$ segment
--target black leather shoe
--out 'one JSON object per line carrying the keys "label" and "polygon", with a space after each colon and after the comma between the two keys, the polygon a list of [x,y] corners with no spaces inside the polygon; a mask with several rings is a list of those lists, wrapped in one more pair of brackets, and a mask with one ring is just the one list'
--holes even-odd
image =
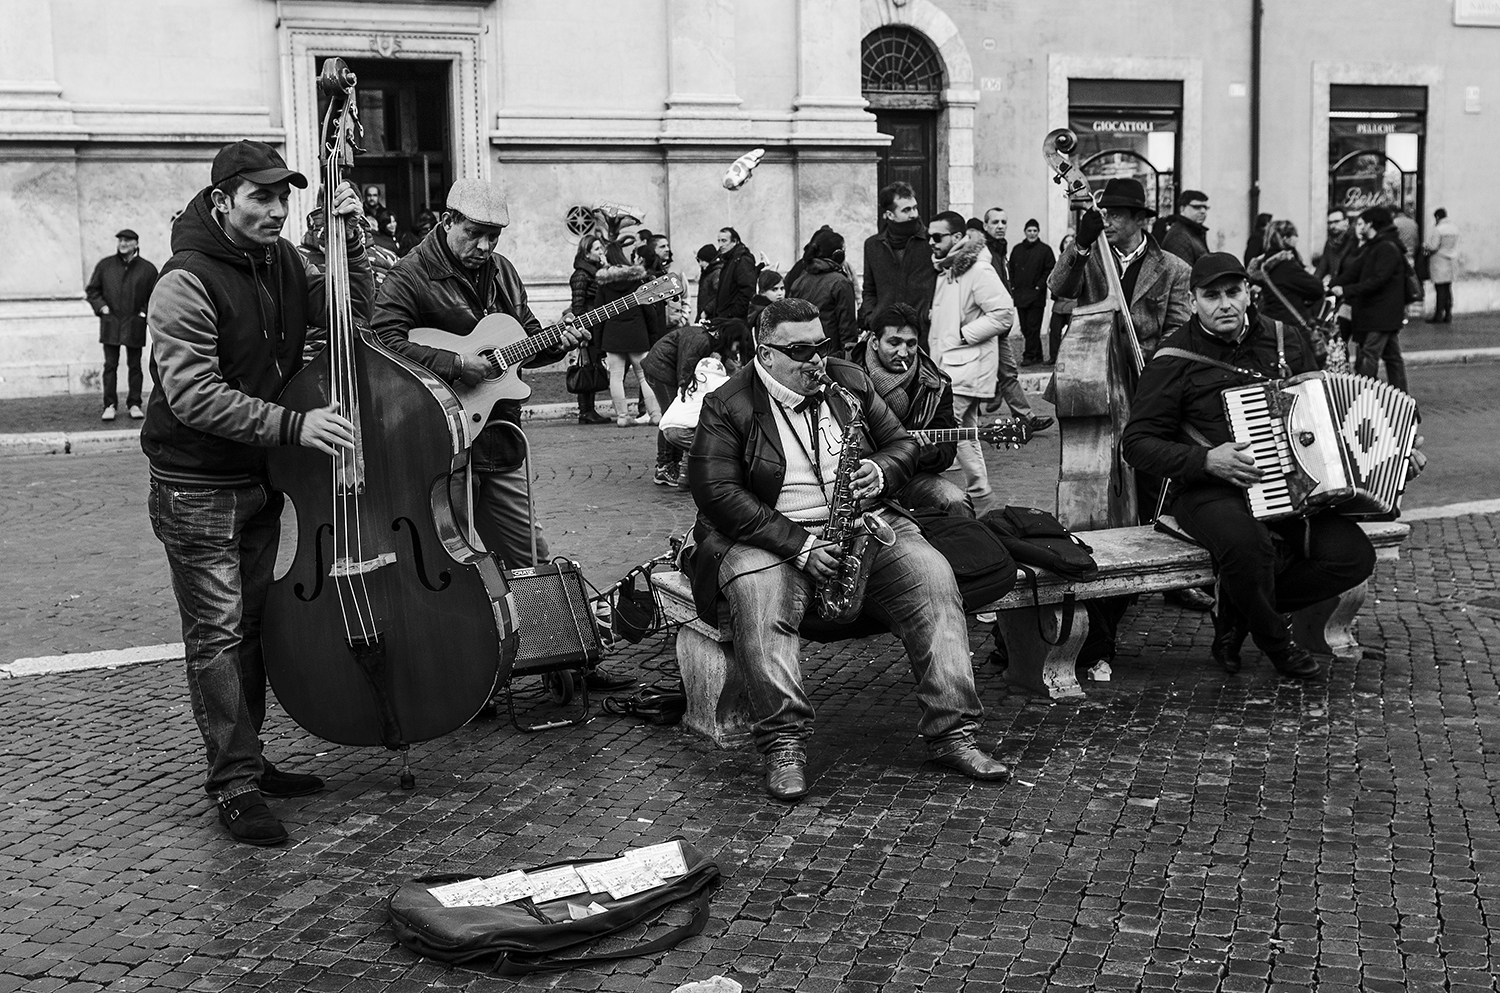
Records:
{"label": "black leather shoe", "polygon": [[585,678],[589,690],[611,690],[625,688],[635,685],[636,680],[632,677],[614,672],[601,666],[597,666],[587,672]]}
{"label": "black leather shoe", "polygon": [[971,778],[987,781],[999,781],[1010,777],[1009,768],[982,750],[973,739],[967,737],[943,746],[940,751],[934,752],[929,759],[933,762],[958,771]]}
{"label": "black leather shoe", "polygon": [[1045,416],[1038,416],[1032,415],[1028,421],[1028,427],[1033,434],[1039,433],[1045,430],[1054,424],[1054,418]]}
{"label": "black leather shoe", "polygon": [[1277,671],[1284,677],[1295,679],[1309,679],[1317,676],[1320,671],[1319,665],[1310,652],[1292,642],[1287,648],[1280,651],[1267,653]]}
{"label": "black leather shoe", "polygon": [[1225,672],[1232,675],[1238,673],[1242,668],[1241,649],[1247,635],[1247,630],[1241,618],[1228,605],[1221,605],[1220,609],[1214,613],[1215,633],[1211,649],[1213,658]]}
{"label": "black leather shoe", "polygon": [[611,422],[610,418],[601,415],[594,411],[579,414],[578,421],[580,425],[590,425],[607,424]]}
{"label": "black leather shoe", "polygon": [[1168,591],[1162,595],[1167,603],[1186,609],[1203,612],[1213,611],[1214,605],[1214,597],[1195,587],[1182,589]]}
{"label": "black leather shoe", "polygon": [[279,770],[268,761],[263,761],[264,769],[259,782],[261,795],[277,798],[288,798],[306,796],[322,791],[324,787],[323,780],[313,775],[292,773]]}
{"label": "black leather shoe", "polygon": [[218,803],[219,819],[236,841],[254,846],[265,847],[277,846],[285,843],[290,837],[279,820],[272,814],[258,791],[251,791]]}
{"label": "black leather shoe", "polygon": [[801,743],[777,745],[766,756],[766,787],[768,795],[774,799],[785,802],[793,802],[805,796],[808,791],[805,750]]}

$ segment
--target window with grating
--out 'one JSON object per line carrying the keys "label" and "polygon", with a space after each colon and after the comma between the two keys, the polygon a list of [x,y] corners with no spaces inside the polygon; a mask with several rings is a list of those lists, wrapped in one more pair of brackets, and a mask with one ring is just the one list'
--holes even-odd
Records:
{"label": "window with grating", "polygon": [[943,71],[940,56],[924,36],[910,28],[886,25],[867,35],[862,42],[862,89],[867,94],[923,94],[936,98],[943,88]]}

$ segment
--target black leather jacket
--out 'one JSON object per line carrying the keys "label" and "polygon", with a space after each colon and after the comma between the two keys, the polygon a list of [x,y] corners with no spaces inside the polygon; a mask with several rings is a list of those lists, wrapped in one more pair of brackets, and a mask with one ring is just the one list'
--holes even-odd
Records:
{"label": "black leather jacket", "polygon": [[[716,620],[720,568],[724,554],[736,541],[755,545],[792,560],[799,554],[810,533],[774,509],[785,474],[785,457],[771,399],[751,361],[705,399],[692,448],[687,459],[688,478],[699,513],[694,532],[695,545],[686,563],[700,617],[713,624]],[[860,449],[882,470],[888,495],[907,483],[916,468],[918,447],[876,392],[862,368],[841,360],[828,360],[827,369],[833,380],[853,393],[865,407],[865,427],[860,438]],[[845,424],[850,413],[836,396],[829,399],[828,409]]]}
{"label": "black leather jacket", "polygon": [[[530,336],[543,328],[528,305],[526,291],[514,266],[499,253],[491,255],[475,284],[462,274],[441,240],[444,231],[439,225],[390,271],[377,294],[371,327],[386,347],[428,368],[452,384],[460,378],[456,353],[412,343],[408,338],[411,329],[426,327],[467,336],[484,316],[502,312],[516,319]],[[513,399],[496,402],[487,427],[475,440],[471,454],[473,468],[480,471],[510,471],[522,465],[524,458],[523,444],[514,429],[494,426],[500,420],[520,425],[520,402]],[[556,348],[538,354],[526,365],[537,366],[559,361],[567,350]]]}

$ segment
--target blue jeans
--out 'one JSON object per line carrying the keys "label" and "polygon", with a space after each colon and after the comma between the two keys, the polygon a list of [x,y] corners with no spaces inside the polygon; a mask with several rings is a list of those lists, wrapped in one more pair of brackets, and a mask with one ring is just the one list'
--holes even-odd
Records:
{"label": "blue jeans", "polygon": [[975,516],[972,500],[961,487],[940,475],[926,472],[918,472],[900,489],[893,495],[896,502],[909,510],[921,508],[935,508],[950,513],[970,517]]}
{"label": "blue jeans", "polygon": [[[487,549],[499,559],[503,569],[512,570],[532,567],[532,509],[528,499],[526,472],[530,471],[529,465],[509,472],[476,472],[473,516],[475,528]],[[537,561],[544,564],[550,560],[550,548],[539,526],[535,528]]]}
{"label": "blue jeans", "polygon": [[1390,331],[1372,331],[1355,335],[1359,350],[1355,371],[1359,374],[1378,379],[1380,361],[1384,361],[1388,384],[1409,393],[1404,361],[1400,346],[1398,329]]}
{"label": "blue jeans", "polygon": [[[933,749],[976,731],[983,711],[973,679],[967,628],[957,584],[948,562],[923,539],[916,525],[903,517],[891,520],[897,539],[889,549],[869,541],[866,552],[875,556],[867,588],[864,612],[886,623],[904,644],[913,673],[921,712],[918,729]],[[803,741],[811,736],[814,709],[801,683],[799,626],[814,597],[812,577],[767,549],[738,542],[725,553],[720,570],[721,587],[729,603],[738,664],[742,667],[752,712],[756,747],[765,753],[779,742]]]}
{"label": "blue jeans", "polygon": [[206,747],[208,771],[205,787],[210,796],[221,802],[257,789],[262,770],[260,732],[265,718],[266,680],[260,641],[261,619],[276,560],[283,498],[264,486],[225,488],[180,487],[152,480],[147,504],[154,532],[165,548],[182,621],[188,685],[193,711]]}

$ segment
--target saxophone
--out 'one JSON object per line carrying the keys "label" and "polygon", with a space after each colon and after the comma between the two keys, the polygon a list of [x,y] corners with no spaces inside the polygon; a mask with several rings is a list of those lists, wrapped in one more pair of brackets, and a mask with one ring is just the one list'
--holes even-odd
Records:
{"label": "saxophone", "polygon": [[821,377],[825,387],[841,396],[851,412],[838,462],[832,495],[829,500],[830,517],[820,541],[838,546],[842,553],[839,569],[835,576],[816,587],[814,605],[819,617],[834,623],[849,623],[861,614],[866,586],[875,555],[866,553],[866,546],[871,536],[884,547],[893,544],[896,536],[889,525],[873,513],[860,514],[853,488],[853,477],[861,461],[859,438],[864,422],[864,407],[856,396],[836,383],[824,372]]}

